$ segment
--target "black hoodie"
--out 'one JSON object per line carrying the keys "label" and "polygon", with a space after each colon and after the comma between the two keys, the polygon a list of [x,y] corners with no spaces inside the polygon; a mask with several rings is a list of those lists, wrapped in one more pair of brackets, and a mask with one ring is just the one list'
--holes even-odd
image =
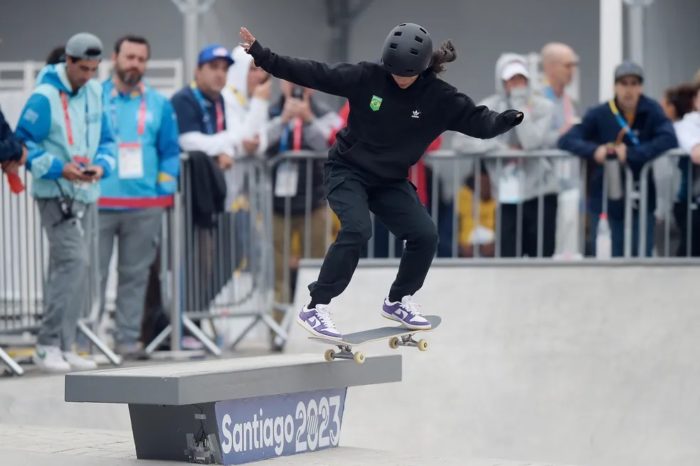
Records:
{"label": "black hoodie", "polygon": [[507,131],[514,125],[512,114],[492,112],[484,106],[476,106],[471,99],[437,77],[434,72],[427,70],[407,89],[401,89],[389,73],[381,65],[367,62],[331,66],[310,60],[280,56],[265,48],[256,40],[249,50],[256,64],[273,75],[300,85],[347,98],[351,104],[347,127],[338,133],[336,142],[329,152],[329,160],[338,160],[383,179],[405,179],[411,166],[418,161],[432,141],[446,130],[454,130],[477,138],[491,138]]}

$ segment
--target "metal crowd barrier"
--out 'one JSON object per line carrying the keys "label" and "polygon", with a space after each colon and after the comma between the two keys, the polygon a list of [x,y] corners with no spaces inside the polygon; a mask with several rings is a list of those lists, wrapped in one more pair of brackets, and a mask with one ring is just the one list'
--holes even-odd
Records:
{"label": "metal crowd barrier", "polygon": [[[270,266],[272,252],[270,248],[269,179],[264,161],[253,158],[236,159],[233,167],[225,174],[228,191],[223,212],[212,215],[208,225],[203,226],[195,206],[197,194],[192,183],[192,158],[185,153],[182,158],[180,191],[177,196],[174,217],[168,232],[171,252],[171,279],[179,285],[179,291],[172,293],[180,299],[172,299],[171,323],[145,348],[148,353],[152,352],[170,335],[172,348],[179,348],[179,336],[173,333],[173,323],[182,322],[183,329],[201,342],[210,353],[220,356],[223,346],[233,350],[253,328],[262,323],[271,329],[273,333],[287,340],[287,334],[271,316],[273,305],[270,292],[272,285]],[[230,338],[231,331],[218,332],[218,327],[225,325],[229,319],[243,319],[248,320],[234,338]],[[238,186],[232,194],[231,179]],[[202,327],[205,321],[208,327],[205,331]]]}
{"label": "metal crowd barrier", "polygon": [[[450,258],[459,257],[460,207],[457,202],[460,190],[464,188],[466,178],[473,176],[472,214],[474,226],[479,224],[481,185],[480,174],[484,165],[491,179],[499,179],[506,163],[513,161],[532,161],[550,165],[543,171],[558,178],[561,171],[556,168],[561,164],[574,164],[568,179],[558,179],[558,189],[551,191],[560,195],[563,191],[572,191],[578,201],[567,207],[576,210],[568,217],[577,219],[573,242],[576,246],[573,258],[583,258],[587,255],[586,242],[594,241],[596,232],[590,231],[587,206],[588,192],[589,164],[567,152],[556,150],[534,151],[510,151],[469,154],[444,151],[431,152],[424,157],[425,164],[430,170],[428,211],[437,225],[442,240],[447,239],[446,253],[438,256]],[[327,154],[302,151],[281,154],[270,161],[270,172],[274,177],[275,169],[292,160],[298,164],[299,173],[304,172],[306,186],[296,195],[303,196],[304,213],[291,214],[292,196],[278,196],[275,215],[282,218],[276,226],[283,230],[282,239],[275,247],[279,249],[277,259],[282,261],[281,288],[276,294],[277,308],[286,309],[293,301],[293,277],[298,258],[313,259],[311,240],[312,236],[313,200],[312,171],[320,168],[314,165],[327,159]],[[625,166],[624,200],[624,258],[631,258],[634,251],[640,259],[644,257],[644,245],[646,241],[646,228],[639,228],[638,239],[633,235],[632,220],[637,217],[640,225],[644,225],[647,213],[647,176],[653,163],[648,163],[635,181],[631,168]],[[368,243],[363,257],[373,259],[400,257],[401,245],[391,233],[379,227],[373,215],[374,235]],[[543,258],[544,196],[550,193],[543,189],[537,195],[537,248],[533,258]],[[338,226],[324,200],[324,252],[333,240]],[[502,258],[501,247],[502,203],[496,194],[494,258]],[[522,257],[523,203],[519,202],[514,205],[517,212],[516,257]],[[608,212],[608,185],[604,182],[603,211]],[[689,228],[684,233],[690,244],[697,233],[692,232],[692,222],[688,222]],[[688,216],[697,208],[696,201],[689,197],[687,205]],[[661,157],[686,157],[680,150],[666,152]],[[691,170],[688,176],[691,181],[699,169]],[[302,224],[301,233],[295,232],[294,224]],[[473,258],[480,258],[479,248],[475,248]],[[416,172],[412,170],[410,176],[415,185]],[[520,182],[524,181],[524,172],[519,170]],[[571,254],[565,256],[555,255],[556,258],[572,258]],[[383,245],[380,252],[378,245],[381,241]],[[291,318],[284,320],[287,325]]]}
{"label": "metal crowd barrier", "polygon": [[[171,323],[145,350],[152,353],[169,335],[172,349],[179,348],[183,332],[187,332],[201,341],[209,352],[218,355],[223,347],[234,348],[260,323],[270,328],[276,347],[284,347],[294,313],[290,311],[299,259],[321,258],[333,240],[340,225],[323,197],[318,198],[318,175],[327,153],[287,152],[269,160],[251,158],[237,159],[229,174],[235,174],[235,194],[228,195],[225,211],[214,215],[212,227],[206,228],[196,225],[190,159],[183,155],[180,189],[172,209],[165,210],[161,258],[161,265],[166,308],[170,309]],[[5,181],[0,181],[0,246],[3,252],[0,266],[0,338],[36,332],[41,317],[48,252],[35,203],[29,194],[31,179],[25,172],[23,177],[28,189],[19,196],[11,195]],[[479,225],[482,165],[491,177],[498,179],[506,163],[518,160],[554,165],[568,161],[580,166],[577,174],[567,187],[580,193],[580,201],[576,205],[576,250],[582,257],[585,253],[586,233],[587,164],[564,151],[515,151],[481,154],[460,154],[449,151],[430,152],[423,160],[431,175],[427,178],[429,201],[426,207],[447,242],[444,257],[459,257],[459,193],[468,177],[473,176],[472,212],[474,225]],[[643,167],[638,182],[634,181],[628,168],[625,187],[625,258],[631,257],[632,245],[631,217],[638,214],[640,226],[646,223],[649,163]],[[91,264],[90,309],[80,324],[80,331],[116,365],[120,360],[93,332],[99,312],[98,264]],[[374,234],[362,255],[368,259],[397,258],[403,245],[372,216]],[[691,164],[686,179],[690,188],[684,204],[688,228],[681,233],[691,247],[700,240],[693,228],[693,215],[697,215],[698,192],[693,192],[700,170]],[[297,164],[297,176],[305,181],[297,193],[275,192],[275,176],[282,165],[290,162]],[[537,195],[537,258],[543,257],[544,190]],[[501,257],[501,202],[496,195],[494,257]],[[662,256],[671,256],[670,212],[666,209],[665,244]],[[21,374],[23,369],[0,348],[0,357],[14,373]],[[218,327],[231,320],[242,324],[231,338],[231,328],[219,333]],[[641,258],[646,238],[646,228],[641,228],[637,248]],[[517,204],[518,234],[523,228],[522,204]],[[678,150],[663,155],[678,160],[688,156]],[[523,247],[517,233],[516,255],[521,256]],[[92,247],[96,248],[97,229],[93,229]],[[412,169],[411,178],[418,185],[418,174]],[[473,258],[480,258],[476,247]]]}
{"label": "metal crowd barrier", "polygon": [[[663,242],[656,249],[656,255],[660,257],[700,257],[700,231],[696,230],[696,223],[699,215],[698,206],[700,202],[700,167],[692,163],[688,154],[678,148],[665,153],[663,157],[670,158],[672,170],[671,180],[662,187],[656,186],[657,191],[666,188],[660,197],[671,204],[659,209],[657,204],[657,211],[661,213],[656,218],[663,225]],[[654,168],[654,161],[648,163],[642,168],[640,176],[640,224],[644,224],[647,220],[648,211],[647,205],[649,185],[648,180],[649,172]],[[679,187],[684,182],[687,187],[684,199],[680,198]],[[646,230],[640,229],[640,244],[644,244],[646,240]],[[687,170],[684,175],[679,168],[681,163],[686,164]],[[672,251],[673,242],[678,243],[675,251]],[[685,244],[684,252],[679,246]],[[678,224],[685,222],[685,228]]]}

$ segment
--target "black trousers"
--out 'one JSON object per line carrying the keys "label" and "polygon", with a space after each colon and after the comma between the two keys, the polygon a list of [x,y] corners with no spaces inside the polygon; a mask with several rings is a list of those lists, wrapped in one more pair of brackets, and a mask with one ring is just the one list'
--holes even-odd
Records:
{"label": "black trousers", "polygon": [[[695,257],[700,257],[700,210],[696,207],[690,209],[690,220],[688,217],[688,206],[687,202],[675,202],[673,208],[674,214],[680,233],[680,243],[676,254],[679,258],[688,256]],[[687,232],[689,227],[691,229],[690,244],[688,244]]]}
{"label": "black trousers", "polygon": [[326,177],[325,181],[329,205],[339,218],[341,226],[338,236],[327,252],[317,281],[309,285],[312,304],[326,304],[343,292],[349,283],[356,267],[362,251],[372,234],[370,211],[398,238],[406,241],[396,278],[390,289],[389,296],[391,300],[400,300],[403,296],[412,295],[421,288],[436,251],[438,239],[436,227],[426,209],[420,202],[414,186],[407,180],[387,180],[374,179],[349,167],[329,161],[326,165]]}
{"label": "black trousers", "polygon": [[[521,204],[522,216],[520,229],[521,251],[521,256],[537,257],[538,217],[539,208],[538,203],[538,198],[528,200]],[[518,228],[518,217],[517,212],[518,204],[501,204],[501,224],[500,251],[501,257],[515,257],[517,252]],[[548,194],[543,196],[543,222],[542,226],[543,244],[542,257],[550,257],[554,254],[556,242],[556,224],[558,201],[558,194]]]}

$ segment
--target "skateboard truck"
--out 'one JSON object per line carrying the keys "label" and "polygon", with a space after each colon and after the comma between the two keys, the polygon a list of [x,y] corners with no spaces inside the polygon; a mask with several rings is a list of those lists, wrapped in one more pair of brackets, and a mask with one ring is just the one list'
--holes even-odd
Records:
{"label": "skateboard truck", "polygon": [[353,360],[359,364],[363,364],[365,361],[365,357],[364,353],[360,352],[352,352],[352,346],[348,345],[340,344],[336,345],[341,351],[336,351],[332,349],[327,350],[324,355],[326,361],[330,362],[336,359],[344,359]]}
{"label": "skateboard truck", "polygon": [[414,334],[409,334],[407,335],[397,336],[393,337],[389,340],[389,344],[390,348],[395,349],[400,346],[404,346],[417,347],[421,351],[427,351],[428,347],[428,342],[424,339],[417,340],[417,341],[413,338]]}

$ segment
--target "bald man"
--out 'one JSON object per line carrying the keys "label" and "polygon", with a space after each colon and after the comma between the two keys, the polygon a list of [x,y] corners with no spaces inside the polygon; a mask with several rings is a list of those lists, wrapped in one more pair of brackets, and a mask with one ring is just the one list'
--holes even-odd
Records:
{"label": "bald man", "polygon": [[[572,81],[575,70],[578,65],[578,57],[571,47],[562,43],[552,42],[545,45],[541,52],[542,67],[546,82],[542,90],[543,94],[554,104],[554,113],[552,121],[552,129],[549,133],[552,140],[548,141],[549,147],[556,147],[558,138],[578,122],[575,105],[571,97],[567,94],[565,89]],[[556,255],[567,256],[575,256],[578,252],[578,206],[580,195],[578,188],[579,178],[579,160],[559,160],[555,165],[561,188],[558,200],[556,250]]]}
{"label": "bald man", "polygon": [[571,98],[565,91],[566,86],[571,83],[575,70],[578,65],[578,57],[570,46],[562,43],[553,42],[545,45],[541,52],[541,56],[543,71],[546,80],[546,84],[543,90],[545,96],[553,102],[556,106],[554,124],[561,135],[577,122],[576,111]]}

